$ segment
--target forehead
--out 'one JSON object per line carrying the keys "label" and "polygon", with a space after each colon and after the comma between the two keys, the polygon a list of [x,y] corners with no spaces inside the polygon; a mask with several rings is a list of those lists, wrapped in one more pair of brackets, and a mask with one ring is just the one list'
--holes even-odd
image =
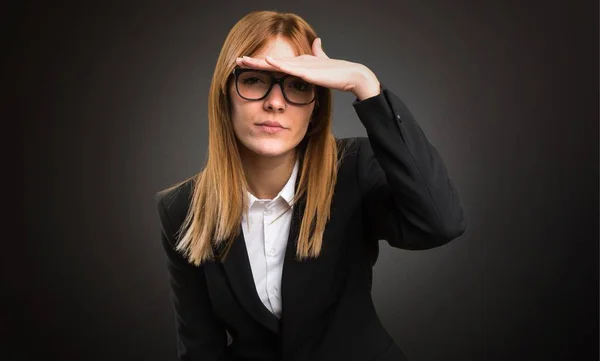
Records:
{"label": "forehead", "polygon": [[253,57],[258,58],[265,58],[266,56],[270,56],[275,58],[280,57],[292,57],[297,56],[296,52],[289,41],[281,36],[277,36],[269,40]]}

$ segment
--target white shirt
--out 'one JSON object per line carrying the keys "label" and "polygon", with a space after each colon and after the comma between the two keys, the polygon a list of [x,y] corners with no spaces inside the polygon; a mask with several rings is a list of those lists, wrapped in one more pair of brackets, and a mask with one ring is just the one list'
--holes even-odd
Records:
{"label": "white shirt", "polygon": [[292,216],[292,210],[289,206],[295,193],[295,186],[299,165],[297,160],[292,173],[285,185],[276,197],[271,200],[267,199],[258,199],[247,191],[248,201],[248,218],[244,215],[242,219],[242,227],[251,268],[257,292],[263,304],[276,316],[280,319],[282,310],[281,299],[281,281],[283,265]]}

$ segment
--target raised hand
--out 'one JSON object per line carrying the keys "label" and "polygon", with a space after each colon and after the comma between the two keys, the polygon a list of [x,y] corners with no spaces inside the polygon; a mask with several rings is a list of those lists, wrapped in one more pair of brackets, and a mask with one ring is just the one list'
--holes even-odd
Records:
{"label": "raised hand", "polygon": [[312,45],[313,55],[302,55],[294,57],[276,58],[267,57],[263,59],[253,58],[244,56],[236,59],[237,65],[244,67],[281,72],[297,76],[310,83],[333,89],[352,92],[360,100],[380,94],[380,84],[374,73],[368,68],[362,64],[338,59],[331,59],[326,55],[321,46],[321,38],[316,38]]}

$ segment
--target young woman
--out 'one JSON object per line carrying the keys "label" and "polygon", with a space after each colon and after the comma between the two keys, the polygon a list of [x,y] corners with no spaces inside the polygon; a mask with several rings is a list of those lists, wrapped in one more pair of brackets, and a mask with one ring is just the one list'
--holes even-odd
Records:
{"label": "young woman", "polygon": [[[466,216],[440,155],[427,139],[403,102],[379,82],[375,74],[362,64],[327,57],[313,28],[297,15],[264,11],[247,14],[231,29],[219,55],[210,89],[208,118],[209,130],[208,159],[200,173],[160,193],[158,205],[176,320],[179,359],[184,360],[346,360],[405,360],[404,354],[380,323],[371,298],[372,268],[378,256],[378,241],[384,240],[394,247],[413,250],[438,247],[462,235],[467,227]],[[352,92],[356,98],[352,105],[368,136],[336,140],[331,130],[331,89]]]}

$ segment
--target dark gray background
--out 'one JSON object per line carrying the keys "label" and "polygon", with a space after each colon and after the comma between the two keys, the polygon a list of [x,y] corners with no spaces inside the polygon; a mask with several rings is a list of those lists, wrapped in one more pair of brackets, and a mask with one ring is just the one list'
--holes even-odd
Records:
{"label": "dark gray background", "polygon": [[[376,268],[373,296],[382,321],[411,360],[598,360],[598,2],[500,1],[430,1],[354,1],[331,5],[324,1],[264,1],[214,2],[211,7],[198,1],[167,3],[74,2],[67,4],[23,3],[12,17],[9,45],[15,45],[17,59],[5,68],[19,78],[11,93],[26,118],[25,192],[27,252],[24,256],[5,253],[4,267],[11,286],[22,292],[27,311],[17,318],[30,344],[20,352],[31,360],[53,355],[62,360],[175,360],[175,331],[153,193],[198,171],[204,162],[207,138],[206,99],[215,60],[229,28],[242,16],[255,8],[297,12],[315,27],[329,56],[364,63],[409,106],[425,133],[443,156],[472,224],[464,236],[441,248],[424,252],[401,251],[383,244]],[[337,92],[334,101],[334,130],[338,137],[366,135],[352,108],[352,96]]]}

